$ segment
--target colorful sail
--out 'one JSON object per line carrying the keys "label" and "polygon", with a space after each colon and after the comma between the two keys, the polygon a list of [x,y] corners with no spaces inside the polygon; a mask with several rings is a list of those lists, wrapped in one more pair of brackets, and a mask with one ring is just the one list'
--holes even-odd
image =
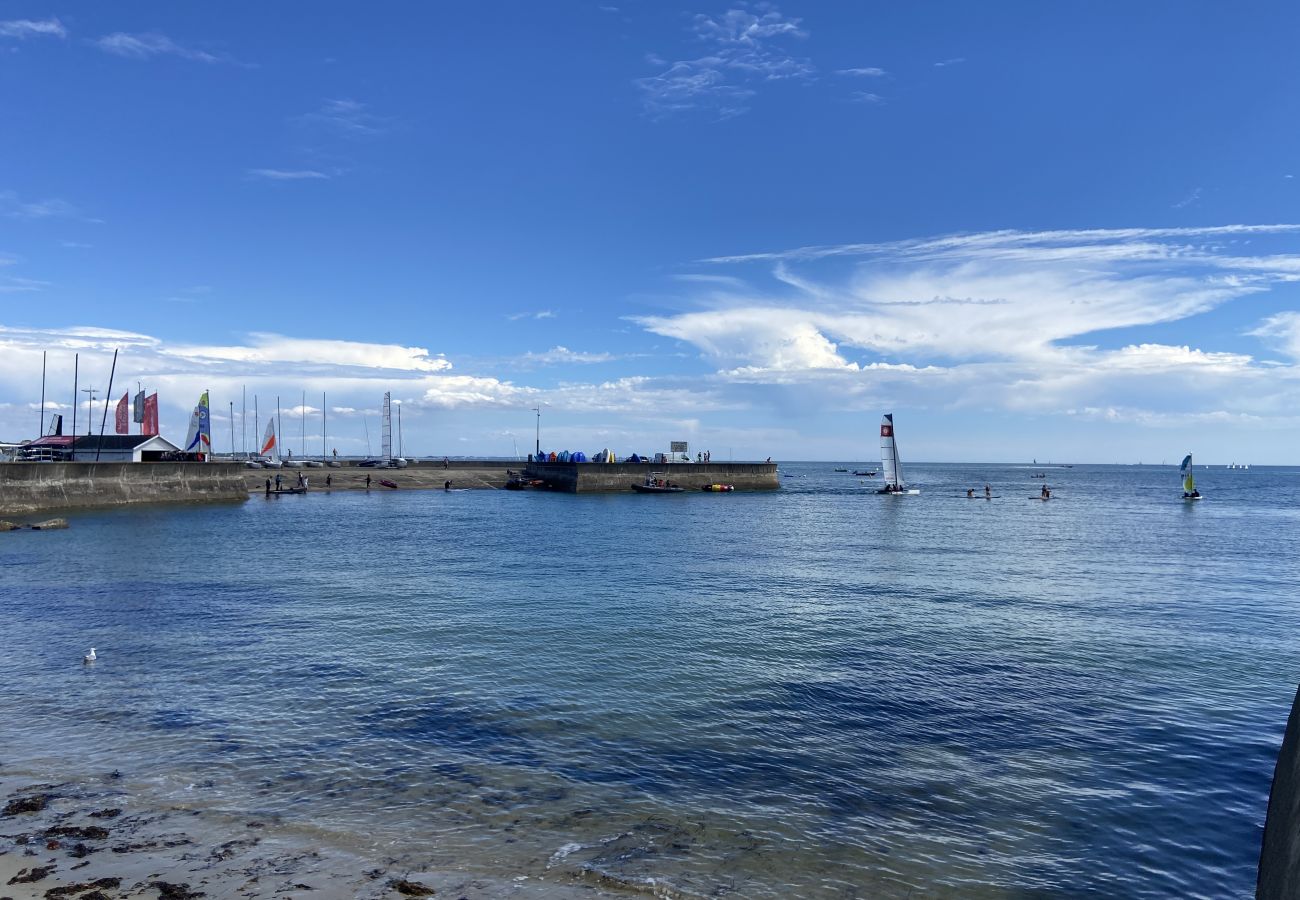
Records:
{"label": "colorful sail", "polygon": [[880,443],[881,449],[882,471],[886,486],[901,487],[903,483],[903,476],[894,435],[894,426],[892,414],[884,414],[880,429]]}
{"label": "colorful sail", "polygon": [[260,453],[265,456],[270,455],[277,445],[274,418],[267,423]]}
{"label": "colorful sail", "polygon": [[145,420],[145,408],[146,396],[144,391],[140,389],[135,396],[133,402],[133,411],[132,420],[138,424],[143,424]]}
{"label": "colorful sail", "polygon": [[1180,467],[1184,493],[1189,495],[1196,491],[1193,473],[1192,454],[1189,453],[1183,460]]}
{"label": "colorful sail", "polygon": [[187,436],[185,451],[200,454],[209,454],[211,450],[211,440],[209,402],[209,393],[205,391],[200,397],[197,405],[193,411]]}

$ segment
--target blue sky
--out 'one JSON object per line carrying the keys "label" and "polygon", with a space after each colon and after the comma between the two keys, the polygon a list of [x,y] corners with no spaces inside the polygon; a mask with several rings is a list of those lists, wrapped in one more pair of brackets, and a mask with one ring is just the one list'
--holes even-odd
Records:
{"label": "blue sky", "polygon": [[219,448],[229,447],[228,403],[256,393],[262,406],[306,407],[317,434],[323,391],[339,452],[363,453],[385,389],[401,400],[407,453],[504,455],[530,448],[537,405],[547,448],[651,452],[679,439],[723,457],[871,459],[880,412],[894,411],[904,456],[932,460],[1172,461],[1191,448],[1207,460],[1294,463],[1300,430],[1300,159],[1295,4],[670,4],[611,0],[603,3],[193,4],[0,2],[0,438],[30,437],[37,427],[41,350],[49,351],[51,407],[71,404],[72,353],[97,387],[119,347],[118,385],[160,390],[164,433],[180,436],[199,390],[212,389]]}

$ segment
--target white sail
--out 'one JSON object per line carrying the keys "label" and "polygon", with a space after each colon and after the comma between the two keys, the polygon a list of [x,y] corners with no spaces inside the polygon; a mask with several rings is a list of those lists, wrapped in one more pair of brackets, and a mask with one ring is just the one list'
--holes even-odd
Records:
{"label": "white sail", "polygon": [[261,450],[261,455],[265,456],[270,454],[277,446],[274,423],[273,419],[267,422]]}
{"label": "white sail", "polygon": [[902,487],[903,483],[903,475],[894,434],[894,427],[892,414],[884,414],[880,428],[882,472],[886,486]]}
{"label": "white sail", "polygon": [[386,461],[392,461],[392,438],[391,415],[391,393],[386,391],[383,398],[382,417],[382,458]]}

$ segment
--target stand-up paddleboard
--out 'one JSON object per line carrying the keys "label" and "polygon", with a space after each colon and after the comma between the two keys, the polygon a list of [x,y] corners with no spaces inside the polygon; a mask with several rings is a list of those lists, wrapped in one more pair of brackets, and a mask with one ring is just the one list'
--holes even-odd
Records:
{"label": "stand-up paddleboard", "polygon": [[1033,500],[1047,501],[1048,500],[1055,499],[1055,495],[1049,496],[1036,495],[1028,497],[1028,499]]}

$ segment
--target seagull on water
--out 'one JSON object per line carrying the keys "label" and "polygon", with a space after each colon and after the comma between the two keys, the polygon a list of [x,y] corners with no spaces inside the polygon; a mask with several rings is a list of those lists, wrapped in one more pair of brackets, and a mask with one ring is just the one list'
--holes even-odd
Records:
{"label": "seagull on water", "polygon": [[90,648],[88,653],[83,656],[83,663],[89,664],[94,662],[97,658],[95,648]]}

